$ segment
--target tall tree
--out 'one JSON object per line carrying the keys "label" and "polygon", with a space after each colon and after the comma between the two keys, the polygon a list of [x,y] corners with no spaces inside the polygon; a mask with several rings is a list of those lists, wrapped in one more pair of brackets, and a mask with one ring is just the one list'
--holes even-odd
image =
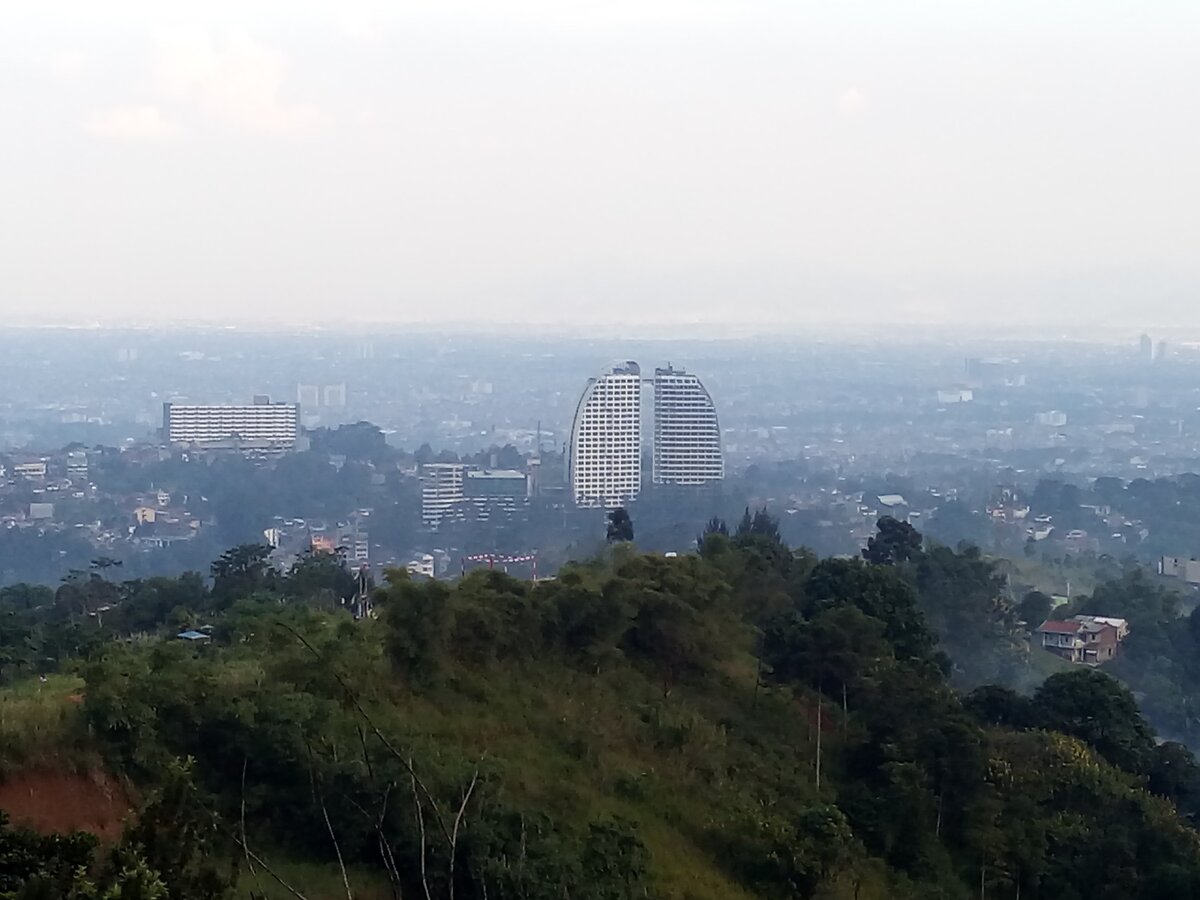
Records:
{"label": "tall tree", "polygon": [[726,522],[721,518],[717,516],[713,516],[706,524],[704,529],[697,538],[696,543],[697,549],[703,553],[706,541],[711,535],[720,535],[727,538],[729,533]]}
{"label": "tall tree", "polygon": [[872,564],[893,565],[908,561],[920,553],[922,545],[922,536],[910,523],[900,521],[890,516],[882,516],[877,523],[877,534],[869,538],[867,547],[863,552],[864,559]]}
{"label": "tall tree", "polygon": [[1076,737],[1088,743],[1103,757],[1114,765],[1130,773],[1143,774],[1150,768],[1155,745],[1154,734],[1142,717],[1132,694],[1116,680],[1102,672],[1087,667],[1056,674],[1047,679],[1034,695],[1033,704],[1042,727]]}
{"label": "tall tree", "polygon": [[260,591],[273,589],[274,573],[268,560],[272,548],[262,544],[242,544],[225,552],[210,566],[213,579],[213,596],[223,605],[227,606],[237,600],[247,598]]}
{"label": "tall tree", "polygon": [[1036,628],[1049,617],[1052,609],[1052,601],[1050,597],[1040,591],[1034,590],[1025,594],[1018,607],[1018,613],[1028,628],[1032,629]]}
{"label": "tall tree", "polygon": [[608,513],[607,538],[608,543],[629,542],[634,541],[634,533],[633,524],[628,512],[625,508],[619,507]]}

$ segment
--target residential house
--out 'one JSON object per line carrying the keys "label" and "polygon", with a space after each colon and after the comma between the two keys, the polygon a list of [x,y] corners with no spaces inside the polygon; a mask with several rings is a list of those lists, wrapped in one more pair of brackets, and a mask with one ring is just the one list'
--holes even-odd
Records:
{"label": "residential house", "polygon": [[1116,631],[1117,643],[1123,642],[1128,637],[1129,631],[1129,625],[1127,620],[1123,618],[1085,615],[1079,615],[1074,617],[1075,620],[1085,623],[1097,623],[1113,627]]}
{"label": "residential house", "polygon": [[1053,525],[1041,523],[1028,527],[1026,530],[1027,537],[1035,542],[1039,542],[1048,539],[1055,530]]}
{"label": "residential house", "polygon": [[432,578],[436,577],[436,570],[435,559],[433,554],[423,553],[418,555],[405,566],[407,572],[411,574],[418,575],[428,578]]}
{"label": "residential house", "polygon": [[1066,552],[1074,555],[1088,551],[1097,552],[1099,548],[1097,540],[1082,529],[1071,529],[1063,538],[1063,547]]}
{"label": "residential house", "polygon": [[1037,630],[1044,649],[1072,663],[1091,665],[1100,665],[1112,659],[1117,655],[1120,645],[1128,635],[1129,627],[1126,620],[1112,617],[1080,615],[1067,620],[1047,620]]}
{"label": "residential house", "polygon": [[1167,556],[1162,556],[1159,562],[1158,569],[1159,574],[1166,577],[1178,578],[1190,584],[1196,585],[1200,584],[1200,561],[1190,558]]}
{"label": "residential house", "polygon": [[199,530],[199,522],[184,523],[180,522],[164,522],[160,520],[153,523],[145,523],[136,527],[131,537],[132,543],[140,549],[164,549],[181,543],[185,543],[195,539]]}
{"label": "residential house", "polygon": [[28,479],[38,479],[45,478],[47,474],[47,465],[45,459],[32,459],[15,462],[12,466],[12,472],[14,476],[21,477]]}

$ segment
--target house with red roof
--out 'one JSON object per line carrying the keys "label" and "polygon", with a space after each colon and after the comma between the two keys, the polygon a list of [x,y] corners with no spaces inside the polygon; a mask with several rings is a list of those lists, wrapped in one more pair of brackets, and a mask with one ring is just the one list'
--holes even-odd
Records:
{"label": "house with red roof", "polygon": [[1079,615],[1066,620],[1047,620],[1035,631],[1041,638],[1042,648],[1072,663],[1091,665],[1100,665],[1114,658],[1117,654],[1121,643],[1129,633],[1127,620],[1111,617]]}

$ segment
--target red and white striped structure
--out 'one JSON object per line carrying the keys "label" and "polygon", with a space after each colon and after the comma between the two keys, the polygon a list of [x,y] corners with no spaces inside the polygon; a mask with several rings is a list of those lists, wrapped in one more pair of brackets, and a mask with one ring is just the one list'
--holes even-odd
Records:
{"label": "red and white striped structure", "polygon": [[530,563],[532,570],[532,580],[537,582],[537,556],[535,551],[527,554],[509,555],[487,553],[471,555],[461,557],[461,572],[465,576],[468,563],[486,563],[489,569],[494,569],[498,563],[506,573],[510,564],[519,564]]}

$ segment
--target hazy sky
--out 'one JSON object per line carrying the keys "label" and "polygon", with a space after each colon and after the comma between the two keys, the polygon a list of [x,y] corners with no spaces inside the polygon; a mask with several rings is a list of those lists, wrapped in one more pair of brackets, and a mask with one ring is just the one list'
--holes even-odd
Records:
{"label": "hazy sky", "polygon": [[6,320],[218,320],[596,323],[895,321],[1168,322],[1200,315],[1200,3],[787,0],[477,0],[253,3],[3,0],[0,11],[0,309]]}

